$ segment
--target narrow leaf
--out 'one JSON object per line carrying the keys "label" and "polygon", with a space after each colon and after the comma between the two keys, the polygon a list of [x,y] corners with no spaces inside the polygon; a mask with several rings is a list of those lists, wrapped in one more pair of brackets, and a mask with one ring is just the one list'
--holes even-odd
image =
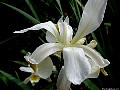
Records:
{"label": "narrow leaf", "polygon": [[[24,90],[32,90],[32,89],[22,82],[11,75],[1,70],[0,69],[0,73],[1,73],[5,76],[10,80],[17,84],[18,85]],[[18,86],[18,88],[19,88],[19,87]]]}
{"label": "narrow leaf", "polygon": [[39,19],[39,18],[32,4],[33,3],[29,1],[31,0],[25,0],[33,14],[38,21]]}
{"label": "narrow leaf", "polygon": [[92,90],[100,90],[90,79],[86,79],[83,83],[87,86],[89,87],[87,88],[90,88]]}
{"label": "narrow leaf", "polygon": [[28,19],[35,24],[41,23],[39,21],[27,13],[22,10],[15,7],[6,3],[1,2],[1,4],[5,5],[18,12],[24,16]]}

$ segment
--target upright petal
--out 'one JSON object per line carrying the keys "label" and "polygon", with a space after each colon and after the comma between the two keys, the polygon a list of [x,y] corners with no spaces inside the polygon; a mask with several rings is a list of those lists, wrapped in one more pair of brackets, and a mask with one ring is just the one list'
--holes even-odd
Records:
{"label": "upright petal", "polygon": [[64,66],[66,75],[69,81],[73,83],[74,84],[79,84],[85,80],[90,73],[91,71],[91,66],[88,60],[85,56],[85,54],[82,48],[72,47],[67,47],[63,49]]}
{"label": "upright petal", "polygon": [[58,22],[58,24],[60,35],[61,42],[65,44],[69,44],[72,39],[73,34],[73,30],[72,27],[65,22]]}
{"label": "upright petal", "polygon": [[80,45],[79,47],[83,48],[84,51],[86,56],[90,58],[92,60],[93,60],[96,65],[102,68],[103,67],[104,67],[110,64],[110,62],[106,59],[103,58],[100,54],[101,53],[99,53],[93,49],[89,47],[84,45]]}
{"label": "upright petal", "polygon": [[65,22],[69,25],[69,17],[67,16],[64,21]]}
{"label": "upright petal", "polygon": [[79,24],[78,29],[78,30],[72,41],[72,43],[75,43],[76,42],[81,38],[94,31],[99,27],[103,20],[104,15],[107,3],[107,0],[88,0],[88,1],[85,6],[83,12],[82,17]]}
{"label": "upright petal", "polygon": [[38,66],[38,70],[37,73],[41,78],[46,79],[52,74],[53,66],[52,59],[51,61],[50,57],[47,57],[46,59],[40,62],[37,66]]}
{"label": "upright petal", "polygon": [[69,90],[70,88],[71,83],[67,78],[65,74],[64,67],[65,66],[63,66],[60,71],[57,79],[57,89],[60,90]]}
{"label": "upright petal", "polygon": [[38,63],[39,63],[45,59],[45,58],[54,53],[58,51],[62,50],[62,48],[63,48],[61,44],[57,43],[46,43],[42,45],[41,44],[38,48],[37,46],[36,50],[32,53],[31,58],[33,59]]}

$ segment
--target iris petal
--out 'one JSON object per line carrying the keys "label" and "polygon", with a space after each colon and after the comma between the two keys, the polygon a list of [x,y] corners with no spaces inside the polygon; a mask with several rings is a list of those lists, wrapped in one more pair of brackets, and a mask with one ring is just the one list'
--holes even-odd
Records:
{"label": "iris petal", "polygon": [[39,63],[45,59],[45,58],[54,53],[58,51],[62,50],[62,45],[58,43],[46,43],[42,45],[41,44],[38,48],[37,46],[36,50],[32,53],[31,58],[33,59],[38,63]]}
{"label": "iris petal", "polygon": [[76,42],[81,38],[85,36],[94,31],[99,27],[103,20],[104,14],[106,8],[107,2],[107,0],[88,0],[88,1],[85,6],[83,11],[82,18],[80,20],[79,27],[78,25],[78,30],[72,41],[72,43],[75,43]]}
{"label": "iris petal", "polygon": [[71,83],[67,78],[65,74],[64,67],[62,67],[59,73],[59,75],[57,81],[57,89],[60,90],[69,90],[70,89],[70,85]]}
{"label": "iris petal", "polygon": [[86,79],[89,74],[90,74],[91,70],[91,66],[87,58],[86,57],[82,48],[72,47],[67,47],[63,49],[63,54],[64,62],[65,72],[68,79],[70,81],[74,84],[79,84]]}
{"label": "iris petal", "polygon": [[99,53],[93,49],[89,47],[84,45],[80,45],[81,49],[82,47],[86,55],[87,56],[93,60],[97,66],[101,67],[101,68],[106,66],[110,64],[110,62],[106,59],[103,58],[100,54],[101,53]]}
{"label": "iris petal", "polygon": [[41,62],[36,66],[38,66],[38,70],[37,73],[41,78],[46,79],[51,75],[53,68],[53,64],[51,59],[49,58],[51,57],[47,57],[46,59]]}
{"label": "iris petal", "polygon": [[34,70],[30,67],[20,67],[19,69],[22,71],[27,72],[34,73]]}
{"label": "iris petal", "polygon": [[73,34],[73,30],[72,27],[65,22],[58,22],[58,25],[60,34],[61,42],[64,44],[69,44],[72,39]]}
{"label": "iris petal", "polygon": [[47,22],[38,24],[37,24],[29,28],[18,31],[13,32],[16,33],[22,33],[26,32],[30,30],[39,30],[43,28],[50,32],[57,38],[58,38],[59,34],[57,28],[56,30],[55,24],[50,21]]}

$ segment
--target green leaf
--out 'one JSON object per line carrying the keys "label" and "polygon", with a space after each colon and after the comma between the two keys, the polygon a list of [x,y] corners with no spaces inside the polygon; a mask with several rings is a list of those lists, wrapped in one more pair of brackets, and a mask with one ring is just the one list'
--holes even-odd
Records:
{"label": "green leaf", "polygon": [[60,9],[61,15],[63,15],[63,11],[61,5],[60,0],[56,0],[56,1],[58,4]]}
{"label": "green leaf", "polygon": [[14,38],[18,36],[19,35],[14,35],[16,36],[13,36],[5,40],[0,42],[0,45]]}
{"label": "green leaf", "polygon": [[39,19],[39,18],[32,4],[31,0],[25,0],[33,14],[38,21]]}
{"label": "green leaf", "polygon": [[7,87],[8,84],[8,80],[7,77],[1,74],[0,73],[0,78],[4,83]]}
{"label": "green leaf", "polygon": [[27,62],[15,61],[11,61],[18,64],[19,64],[23,66],[28,66],[28,63]]}
{"label": "green leaf", "polygon": [[89,87],[87,88],[90,88],[92,90],[100,90],[90,79],[86,79],[83,83],[87,86]]}
{"label": "green leaf", "polygon": [[6,3],[0,2],[0,3],[9,7],[18,12],[24,16],[32,22],[32,23],[37,24],[41,22],[39,21],[27,13],[22,10],[15,7]]}
{"label": "green leaf", "polygon": [[0,69],[0,73],[1,73],[5,76],[10,80],[17,84],[18,85],[24,90],[32,90],[32,89],[22,82],[11,75],[1,70]]}

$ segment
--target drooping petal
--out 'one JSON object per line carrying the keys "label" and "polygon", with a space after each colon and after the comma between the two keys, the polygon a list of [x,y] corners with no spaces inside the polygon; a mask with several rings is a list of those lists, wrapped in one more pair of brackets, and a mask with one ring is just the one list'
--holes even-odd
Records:
{"label": "drooping petal", "polygon": [[88,57],[87,57],[89,62],[91,66],[91,71],[89,75],[88,74],[88,78],[97,78],[99,75],[100,71],[100,67],[99,67],[95,64],[93,60],[92,60]]}
{"label": "drooping petal", "polygon": [[72,41],[72,43],[76,43],[79,39],[96,30],[100,25],[102,23],[106,7],[107,3],[107,0],[88,0],[88,1],[85,6],[83,12],[82,17],[79,24],[77,33],[76,34]]}
{"label": "drooping petal", "polygon": [[55,26],[55,24],[50,21],[47,22],[38,24],[37,24],[29,28],[18,31],[13,32],[16,33],[22,33],[26,32],[30,30],[39,30],[43,28],[50,32],[51,32],[57,39],[59,34],[58,31]]}
{"label": "drooping petal", "polygon": [[[38,48],[37,46],[36,50],[32,53],[31,58],[34,59],[37,63],[36,64],[40,63],[42,61],[47,57],[52,54],[58,51],[61,51],[63,47],[61,44],[57,43],[46,43],[42,45],[41,44]],[[32,62],[31,61],[31,63],[32,63]]]}
{"label": "drooping petal", "polygon": [[47,31],[46,34],[46,39],[49,43],[53,43],[57,42],[56,39],[56,37],[54,35]]}
{"label": "drooping petal", "polygon": [[22,71],[27,72],[34,73],[34,70],[30,67],[20,67],[19,69]]}
{"label": "drooping petal", "polygon": [[111,63],[106,59],[103,58],[100,54],[101,53],[99,53],[93,49],[89,47],[84,45],[80,45],[79,47],[83,48],[84,51],[87,57],[91,58],[91,60],[93,60],[97,66],[102,67],[100,68],[105,67]]}
{"label": "drooping petal", "polygon": [[52,59],[51,61],[50,57],[47,57],[47,58],[40,62],[37,66],[38,66],[38,70],[37,73],[41,78],[46,79],[52,74],[53,66]]}
{"label": "drooping petal", "polygon": [[57,85],[56,85],[58,90],[69,90],[70,88],[71,83],[67,78],[65,74],[64,67],[62,67],[59,73],[57,80]]}
{"label": "drooping petal", "polygon": [[60,35],[61,42],[64,44],[69,44],[72,39],[73,34],[73,30],[72,27],[65,22],[58,22],[58,24]]}
{"label": "drooping petal", "polygon": [[86,57],[84,52],[82,48],[72,47],[67,47],[63,49],[64,66],[66,75],[69,81],[70,81],[74,84],[79,84],[85,80],[90,73],[91,71],[91,66],[87,58]]}

